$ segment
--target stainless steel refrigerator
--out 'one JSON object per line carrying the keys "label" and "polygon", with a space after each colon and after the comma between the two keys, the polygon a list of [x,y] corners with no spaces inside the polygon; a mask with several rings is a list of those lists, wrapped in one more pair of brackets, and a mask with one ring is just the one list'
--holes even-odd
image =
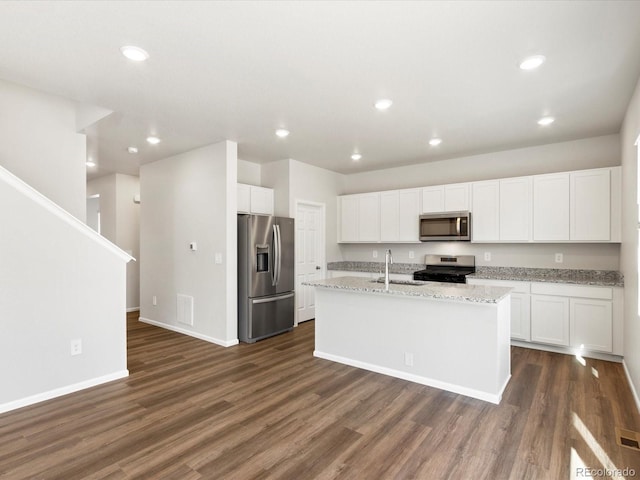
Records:
{"label": "stainless steel refrigerator", "polygon": [[250,343],[293,329],[295,310],[294,283],[294,238],[295,234],[294,219],[290,218],[259,215],[238,215],[238,335],[240,341]]}

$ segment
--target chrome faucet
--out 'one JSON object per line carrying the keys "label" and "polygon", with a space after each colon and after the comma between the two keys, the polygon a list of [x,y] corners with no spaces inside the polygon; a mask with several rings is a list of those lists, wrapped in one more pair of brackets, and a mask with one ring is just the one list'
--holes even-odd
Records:
{"label": "chrome faucet", "polygon": [[387,249],[385,253],[385,283],[385,289],[388,290],[389,288],[389,264],[393,264],[393,260],[391,250]]}

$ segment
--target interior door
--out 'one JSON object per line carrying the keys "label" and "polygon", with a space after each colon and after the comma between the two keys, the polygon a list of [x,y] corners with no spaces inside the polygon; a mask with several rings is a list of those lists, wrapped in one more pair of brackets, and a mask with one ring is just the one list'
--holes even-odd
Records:
{"label": "interior door", "polygon": [[324,278],[324,240],[325,236],[324,225],[324,205],[310,204],[299,202],[296,208],[296,280],[297,316],[298,323],[315,318],[315,288],[301,285],[305,282],[319,280]]}

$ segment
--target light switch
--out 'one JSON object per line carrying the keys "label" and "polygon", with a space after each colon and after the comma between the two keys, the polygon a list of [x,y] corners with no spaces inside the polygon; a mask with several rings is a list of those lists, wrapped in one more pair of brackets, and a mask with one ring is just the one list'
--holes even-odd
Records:
{"label": "light switch", "polygon": [[195,251],[197,250],[197,246],[196,242],[191,242],[189,245],[190,250]]}

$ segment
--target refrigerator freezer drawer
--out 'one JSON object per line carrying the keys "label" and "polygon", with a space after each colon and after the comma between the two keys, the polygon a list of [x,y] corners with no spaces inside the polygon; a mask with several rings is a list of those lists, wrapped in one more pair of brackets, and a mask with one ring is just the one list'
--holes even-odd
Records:
{"label": "refrigerator freezer drawer", "polygon": [[254,299],[248,299],[248,317],[245,322],[241,322],[239,326],[239,339],[244,342],[251,343],[264,338],[284,332],[293,328],[295,311],[295,301],[294,292],[282,295],[266,297]]}

